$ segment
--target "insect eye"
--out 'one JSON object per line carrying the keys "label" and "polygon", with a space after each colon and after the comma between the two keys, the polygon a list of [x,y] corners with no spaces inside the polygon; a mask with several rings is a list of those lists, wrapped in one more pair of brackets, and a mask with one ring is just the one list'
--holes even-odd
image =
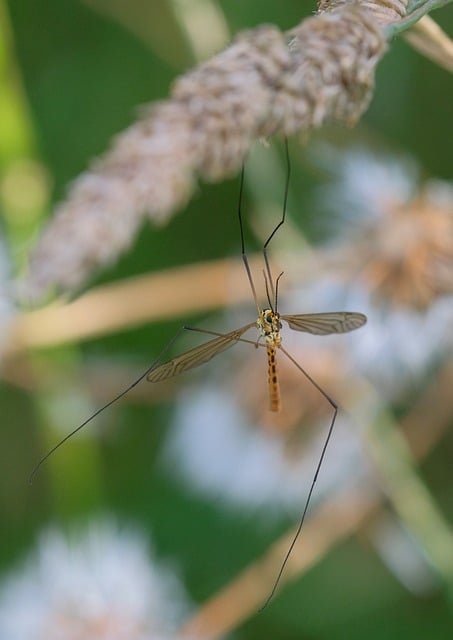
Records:
{"label": "insect eye", "polygon": [[265,320],[268,324],[272,324],[272,318],[269,313],[268,315],[265,316]]}

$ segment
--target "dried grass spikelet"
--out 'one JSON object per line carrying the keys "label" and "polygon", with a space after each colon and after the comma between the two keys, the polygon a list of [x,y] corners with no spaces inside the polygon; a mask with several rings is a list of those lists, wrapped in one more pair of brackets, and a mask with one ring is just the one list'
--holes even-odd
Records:
{"label": "dried grass spikelet", "polygon": [[186,202],[194,189],[197,174],[209,180],[219,180],[239,169],[253,140],[279,131],[285,134],[301,134],[330,120],[351,124],[358,119],[368,105],[372,94],[375,67],[387,48],[379,23],[398,19],[397,8],[390,17],[382,18],[381,7],[402,6],[401,0],[322,3],[321,9],[330,9],[306,20],[286,35],[273,26],[262,26],[239,35],[231,47],[176,81],[169,99],[148,109],[140,120],[117,137],[109,151],[73,183],[66,200],[57,208],[55,216],[39,240],[30,260],[30,272],[24,288],[28,298],[36,299],[52,286],[62,291],[72,291],[84,282],[94,269],[112,261],[130,245],[145,213],[155,222],[161,222]]}

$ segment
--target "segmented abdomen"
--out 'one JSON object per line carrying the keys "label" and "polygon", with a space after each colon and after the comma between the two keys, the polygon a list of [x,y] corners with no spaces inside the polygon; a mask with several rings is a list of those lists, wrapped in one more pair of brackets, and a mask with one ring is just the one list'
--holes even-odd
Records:
{"label": "segmented abdomen", "polygon": [[280,387],[279,384],[277,371],[276,350],[274,347],[267,345],[268,369],[268,383],[270,403],[270,410],[274,412],[280,411],[281,407]]}

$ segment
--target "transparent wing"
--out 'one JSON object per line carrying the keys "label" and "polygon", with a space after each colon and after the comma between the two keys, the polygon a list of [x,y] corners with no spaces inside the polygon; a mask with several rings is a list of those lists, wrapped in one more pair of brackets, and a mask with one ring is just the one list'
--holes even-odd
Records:
{"label": "transparent wing", "polygon": [[357,329],[366,323],[367,319],[364,314],[353,312],[328,312],[326,313],[291,315],[282,315],[280,318],[286,321],[291,329],[298,331],[302,331],[318,335],[325,335],[335,333],[345,333]]}
{"label": "transparent wing", "polygon": [[236,344],[241,337],[247,330],[257,324],[253,322],[229,333],[222,335],[200,345],[154,368],[147,376],[147,380],[151,382],[158,382],[176,376],[183,372],[205,363],[220,353]]}

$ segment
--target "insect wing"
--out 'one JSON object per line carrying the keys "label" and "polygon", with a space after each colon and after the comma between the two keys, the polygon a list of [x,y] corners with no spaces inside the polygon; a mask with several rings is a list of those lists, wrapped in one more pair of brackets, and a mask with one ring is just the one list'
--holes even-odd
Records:
{"label": "insect wing", "polygon": [[159,382],[178,375],[183,372],[196,367],[205,363],[220,353],[236,344],[243,334],[256,323],[251,323],[241,328],[215,338],[192,349],[153,369],[147,376],[147,380],[151,382]]}
{"label": "insect wing", "polygon": [[281,318],[286,321],[291,329],[306,332],[317,335],[326,335],[336,333],[345,333],[357,329],[366,323],[366,315],[354,312],[329,312],[327,313],[291,315],[282,315]]}

